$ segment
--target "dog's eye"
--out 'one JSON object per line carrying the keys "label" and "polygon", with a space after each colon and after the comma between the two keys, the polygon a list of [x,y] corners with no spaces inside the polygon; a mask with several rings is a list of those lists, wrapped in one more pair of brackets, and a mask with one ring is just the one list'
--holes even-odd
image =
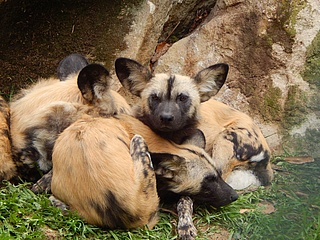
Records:
{"label": "dog's eye", "polygon": [[179,94],[177,98],[178,100],[182,102],[186,102],[189,98],[187,95],[183,94]]}
{"label": "dog's eye", "polygon": [[152,94],[151,97],[152,101],[160,101],[160,97],[156,94]]}
{"label": "dog's eye", "polygon": [[217,175],[216,177],[213,173],[212,175],[205,176],[204,180],[208,182],[212,182],[217,181]]}

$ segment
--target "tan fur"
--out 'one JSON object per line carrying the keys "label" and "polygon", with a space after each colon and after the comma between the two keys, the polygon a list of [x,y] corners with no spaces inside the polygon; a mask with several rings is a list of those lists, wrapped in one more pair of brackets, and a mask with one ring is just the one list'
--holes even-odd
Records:
{"label": "tan fur", "polygon": [[148,70],[139,63],[131,59],[123,58],[118,58],[115,62],[115,68],[117,76],[123,86],[133,94],[141,97],[141,102],[134,108],[134,115],[140,120],[150,127],[155,132],[165,138],[180,144],[187,138],[197,133],[196,127],[198,120],[198,111],[200,103],[206,101],[212,96],[216,94],[225,82],[228,71],[228,65],[222,63],[213,65],[206,68],[197,73],[195,77],[184,76],[176,74],[166,73],[160,73],[153,75]]}
{"label": "tan fur", "polygon": [[147,126],[140,121],[128,115],[122,115],[117,116],[117,119],[122,125],[131,138],[135,134],[141,135],[145,140],[151,153],[170,154],[170,158],[166,159],[161,159],[160,166],[156,170],[157,174],[169,179],[167,187],[171,190],[178,193],[188,190],[191,195],[200,193],[201,189],[201,183],[204,177],[210,174],[217,176],[219,176],[214,162],[204,150],[192,144],[187,144],[179,145],[162,138],[156,134]]}
{"label": "tan fur", "polygon": [[[44,107],[53,102],[58,101],[74,102],[78,103],[87,104],[77,86],[77,75],[73,75],[65,81],[61,81],[52,78],[47,80],[42,79],[33,86],[26,90],[22,90],[22,94],[18,95],[17,99],[10,103],[11,115],[11,134],[14,149],[20,149],[24,147],[24,137],[23,133],[25,129],[34,126],[34,115],[40,108]],[[117,105],[115,107],[118,112],[130,113],[131,110],[129,106],[126,102],[117,92],[110,90],[113,98],[113,102]]]}
{"label": "tan fur", "polygon": [[[147,170],[142,164],[143,160],[135,159],[131,150],[131,156],[129,152],[130,136],[122,128],[119,122],[111,119],[95,118],[84,118],[73,124],[63,132],[56,142],[53,155],[53,164],[52,193],[56,197],[69,205],[71,209],[76,210],[89,223],[111,228],[121,227],[128,228],[140,227],[147,223],[151,229],[155,224],[157,219],[156,214],[158,203],[158,198],[156,190],[155,174],[150,166]],[[115,199],[110,198],[110,191],[114,194]],[[109,211],[117,215],[108,215]],[[139,154],[145,154],[146,150]],[[116,224],[121,222],[120,226]]]}
{"label": "tan fur", "polygon": [[3,180],[8,180],[12,178],[12,177],[16,175],[16,168],[12,158],[11,151],[11,145],[9,133],[9,121],[10,115],[9,106],[4,99],[0,96],[0,182]]}
{"label": "tan fur", "polygon": [[[146,157],[147,150],[137,150],[133,147],[129,147],[130,139],[134,139],[137,134],[145,139],[146,143],[139,149],[148,148],[152,156],[160,154],[160,162],[154,159],[153,165],[156,164],[156,175],[166,181],[159,182],[160,188],[178,194],[187,194],[195,198],[207,194],[200,202],[208,203],[218,207],[236,200],[237,195],[221,178],[217,172],[213,162],[204,150],[193,145],[177,145],[160,137],[154,133],[143,123],[129,115],[120,114],[110,118],[92,117],[94,108],[74,103],[60,102],[48,107],[45,118],[57,117],[56,121],[63,123],[64,115],[72,119],[81,118],[64,130],[56,141],[53,153],[53,165],[51,190],[55,197],[55,202],[59,202],[63,206],[68,205],[90,223],[102,226],[128,228],[140,226],[148,222],[150,228],[154,223],[156,215],[152,206],[155,202],[154,183],[154,172],[150,168],[151,162],[141,161],[143,166],[135,159]],[[205,188],[206,193],[202,188],[203,181],[208,185],[213,185],[210,189]],[[46,184],[51,181],[50,177],[44,180]],[[212,180],[204,180],[209,176],[213,176]],[[113,208],[118,211],[109,213]],[[110,198],[110,191],[115,198]],[[73,112],[69,109],[79,109]],[[138,221],[135,216],[140,216]]]}
{"label": "tan fur", "polygon": [[[265,165],[260,168],[255,174],[262,174],[266,184],[270,183],[273,178],[273,173],[269,159],[271,154],[269,147],[261,131],[249,116],[226,105],[215,100],[212,99],[201,104],[200,111],[201,120],[200,120],[198,128],[204,133],[206,140],[206,151],[211,155],[215,162],[218,169],[222,169],[222,175],[224,179],[228,179],[228,177],[234,169],[243,169],[248,170],[250,164],[253,165],[261,160],[265,161]],[[243,148],[245,144],[246,144],[257,150],[260,145],[262,150],[258,152],[266,154],[265,160],[262,155],[260,156],[256,156],[255,160],[251,155],[248,159],[246,155],[237,157],[234,149],[235,145],[230,138],[230,132],[236,132],[239,144],[236,148]]]}
{"label": "tan fur", "polygon": [[[200,97],[198,92],[199,90],[195,84],[193,79],[189,77],[185,76],[178,75],[174,75],[175,79],[172,87],[173,91],[172,90],[171,96],[178,97],[180,93],[187,93],[191,100],[191,106],[187,113],[188,117],[192,117],[194,115],[198,115],[197,113],[200,103]],[[141,99],[142,101],[140,105],[141,111],[147,114],[151,114],[150,110],[148,106],[148,99],[151,94],[156,94],[157,96],[161,96],[161,94],[166,93],[168,87],[167,84],[167,80],[171,76],[167,74],[155,74],[145,86],[143,86],[143,90],[141,93]]]}
{"label": "tan fur", "polygon": [[[32,132],[33,143],[32,145],[39,153],[39,157],[37,160],[38,166],[42,171],[46,172],[52,168],[51,156],[48,156],[48,143],[52,143],[52,148],[56,139],[61,132],[71,124],[84,116],[90,115],[93,116],[100,116],[99,109],[92,107],[88,107],[85,105],[78,103],[71,103],[60,101],[58,101],[41,108],[35,112],[33,125],[30,129]],[[31,158],[20,154],[20,160],[24,164],[28,164],[32,168],[35,164],[34,159]],[[29,131],[27,127],[25,131]]]}

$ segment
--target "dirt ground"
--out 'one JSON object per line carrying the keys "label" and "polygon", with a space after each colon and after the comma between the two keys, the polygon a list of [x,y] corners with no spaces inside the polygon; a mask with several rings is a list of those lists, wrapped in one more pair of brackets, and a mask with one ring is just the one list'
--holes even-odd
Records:
{"label": "dirt ground", "polygon": [[[121,50],[125,44],[117,39],[123,39],[124,34],[128,31],[130,10],[135,5],[128,0],[117,1],[105,0],[96,1],[88,0],[63,1],[39,0],[32,1],[20,0],[0,0],[1,29],[0,34],[0,92],[8,101],[12,94],[17,92],[21,88],[35,81],[40,77],[47,77],[55,75],[59,61],[69,54],[75,52],[88,56],[90,60],[104,62],[107,68],[111,69],[115,56],[115,52]],[[119,27],[119,21],[121,21],[121,27]]]}

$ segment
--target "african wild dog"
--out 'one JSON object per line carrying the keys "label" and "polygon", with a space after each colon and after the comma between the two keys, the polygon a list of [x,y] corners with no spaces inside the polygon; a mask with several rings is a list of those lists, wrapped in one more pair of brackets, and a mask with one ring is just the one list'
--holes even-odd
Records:
{"label": "african wild dog", "polygon": [[117,120],[121,121],[124,128],[128,131],[130,135],[137,134],[142,135],[148,146],[157,177],[158,191],[160,198],[168,201],[183,195],[191,196],[196,202],[200,203],[209,204],[216,207],[226,205],[236,200],[238,196],[232,188],[222,180],[220,173],[216,169],[215,164],[209,155],[201,148],[196,145],[198,143],[193,143],[193,139],[189,139],[188,142],[181,144],[176,144],[161,137],[154,133],[150,128],[134,117],[122,114],[117,116]]}
{"label": "african wild dog", "polygon": [[[92,114],[85,114],[90,111],[90,107],[74,103],[61,102],[54,105],[48,106],[43,118],[57,118],[56,121],[61,121],[62,126],[65,120],[62,116],[65,114],[70,118],[70,109],[83,109],[80,111],[75,111],[73,118],[81,118],[77,121],[82,121],[97,122],[92,128],[95,132],[101,129],[109,129],[108,131],[114,132],[119,131],[119,136],[126,131],[128,139],[124,139],[119,137],[122,142],[127,142],[136,134],[141,135],[145,140],[148,146],[157,177],[157,185],[159,196],[164,202],[175,201],[182,195],[188,195],[200,203],[207,203],[214,206],[220,206],[228,204],[237,199],[237,195],[232,188],[223,181],[220,175],[216,170],[214,162],[204,150],[195,145],[191,144],[191,139],[185,144],[179,145],[164,139],[157,135],[147,126],[137,119],[127,114],[120,114],[110,118],[92,117]],[[109,139],[110,143],[117,142],[118,138],[114,140],[108,136],[99,136],[96,133],[96,138],[103,140],[104,138]],[[38,184],[40,188],[46,189],[50,179]],[[58,151],[55,144],[53,155]],[[66,178],[59,178],[62,182]],[[91,146],[87,146],[89,152]],[[58,111],[60,116],[56,116]],[[64,135],[65,130],[60,135]],[[53,159],[53,165],[55,166],[55,162]],[[54,172],[56,167],[52,167]],[[74,125],[71,125],[68,129]]]}
{"label": "african wild dog", "polygon": [[152,75],[149,70],[134,60],[123,58],[118,58],[115,63],[116,73],[124,88],[142,99],[134,111],[135,116],[146,124],[154,131],[165,138],[180,143],[190,136],[203,133],[205,137],[205,149],[213,158],[226,181],[236,188],[244,188],[251,184],[266,185],[272,180],[273,175],[269,160],[270,156],[270,150],[260,130],[254,123],[252,119],[245,114],[235,110],[226,105],[210,99],[213,95],[217,93],[226,80],[229,67],[225,64],[219,64],[208,67],[198,73],[194,78],[178,75],[158,74]]}
{"label": "african wild dog", "polygon": [[123,229],[141,227],[146,224],[150,229],[157,223],[159,199],[157,194],[155,173],[151,161],[147,146],[141,136],[135,135],[130,142],[127,132],[122,129],[118,131],[121,126],[113,125],[105,128],[104,118],[83,118],[69,126],[58,138],[54,147],[53,158],[52,192],[54,196],[51,200],[62,202],[85,219],[88,223],[107,228],[119,228]]}
{"label": "african wild dog", "polygon": [[[75,120],[67,115],[61,117],[65,118],[64,125],[51,119],[42,118],[43,112],[48,105],[61,101],[78,103],[84,105],[92,106],[95,109],[94,114],[101,116],[108,116],[120,113],[130,113],[131,109],[125,100],[116,92],[110,89],[111,79],[108,72],[102,65],[96,64],[89,64],[78,73],[72,74],[64,81],[60,81],[56,79],[42,80],[29,88],[21,91],[10,105],[11,115],[10,123],[13,152],[14,158],[17,164],[19,174],[24,180],[36,181],[39,177],[38,167],[43,173],[48,171],[52,168],[51,159],[51,153],[56,137],[60,132]],[[73,113],[77,109],[69,109]],[[48,137],[39,137],[41,134]]]}
{"label": "african wild dog", "polygon": [[[186,145],[180,146],[164,140],[156,135],[146,126],[136,119],[128,116],[127,120],[121,122],[128,122],[126,129],[130,129],[131,137],[136,133],[143,136],[153,151],[153,160],[157,167],[157,178],[161,184],[157,184],[161,196],[189,194],[201,202],[206,202],[218,206],[227,204],[236,199],[237,195],[221,178],[210,158],[201,148],[191,145]],[[26,154],[25,160],[31,158],[30,165],[36,162],[27,154],[36,152],[35,156],[38,161],[38,166],[47,167],[47,170],[51,168],[50,162],[52,147],[59,133],[77,119],[82,118],[88,115],[97,117],[101,115],[96,104],[85,104],[81,102],[71,101],[56,101],[55,95],[56,87],[50,88],[56,84],[46,87],[47,96],[55,101],[46,101],[41,107],[36,109],[32,108],[33,114],[32,124],[19,125],[23,136],[22,142],[25,141],[23,151],[20,155]],[[28,111],[28,106],[23,100],[31,101],[29,95],[37,96],[32,90],[26,90],[18,101],[25,107],[25,111]],[[44,188],[50,190],[50,176],[51,170],[44,178],[48,177],[48,181],[41,181],[45,184]],[[91,65],[89,65],[80,72],[79,77],[83,71],[88,71]],[[22,116],[28,115],[22,112],[22,108],[17,104]],[[69,78],[61,83],[65,84],[70,80]],[[39,153],[44,157],[40,162]],[[42,89],[43,86],[34,89]],[[36,187],[36,192],[40,189]],[[126,118],[122,114],[122,118]]]}
{"label": "african wild dog", "polygon": [[[79,212],[90,223],[109,228],[131,228],[146,225],[151,228],[157,221],[157,213],[159,201],[156,189],[156,180],[154,171],[148,155],[147,148],[142,138],[135,135],[127,145],[129,151],[123,151],[123,144],[108,131],[107,134],[113,136],[113,141],[109,157],[105,155],[96,155],[92,146],[101,147],[102,145],[94,145],[96,140],[102,144],[104,140],[96,139],[94,131],[89,131],[90,138],[86,138],[87,144],[93,144],[88,148],[93,151],[93,157],[89,156],[89,162],[84,162],[87,156],[79,149],[66,147],[63,149],[76,158],[76,163],[69,159],[65,162],[56,164],[56,169],[63,168],[69,163],[75,164],[75,169],[81,170],[76,182],[79,191],[73,191],[74,197],[90,192],[87,198],[81,198],[78,204],[84,204],[83,208],[80,207]],[[69,77],[64,83],[57,80],[53,83],[48,82],[38,84],[30,89],[24,90],[13,104],[12,112],[16,115],[13,124],[16,130],[13,136],[17,142],[22,144],[20,149],[15,149],[21,163],[27,165],[27,169],[33,169],[39,167],[42,172],[50,171],[42,177],[46,179],[52,172],[52,163],[51,159],[53,147],[56,139],[63,130],[80,118],[87,116],[103,117],[116,115],[121,112],[128,113],[130,108],[123,98],[110,90],[109,74],[105,68],[96,64],[92,64],[83,68],[77,76]],[[60,182],[65,186],[71,186],[65,183],[71,183],[72,170],[68,179],[62,178]],[[113,158],[112,155],[122,153],[118,158]],[[72,208],[78,209],[79,205],[71,205]],[[35,177],[23,175],[21,177],[30,178]],[[47,182],[50,191],[51,180]],[[67,139],[72,140],[71,136],[67,135]],[[93,165],[93,170],[89,168]],[[57,174],[61,173],[57,170]]]}
{"label": "african wild dog", "polygon": [[0,183],[4,180],[8,180],[15,176],[16,174],[16,167],[13,161],[11,153],[11,145],[9,129],[10,113],[9,106],[5,100],[0,96]]}

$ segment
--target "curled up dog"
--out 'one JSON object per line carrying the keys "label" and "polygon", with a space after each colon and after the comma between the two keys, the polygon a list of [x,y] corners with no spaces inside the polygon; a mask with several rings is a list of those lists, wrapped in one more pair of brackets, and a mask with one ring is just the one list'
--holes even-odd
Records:
{"label": "curled up dog", "polygon": [[[116,92],[111,89],[111,79],[108,72],[102,65],[96,64],[90,64],[76,72],[74,68],[69,69],[62,64],[58,65],[66,71],[65,75],[69,74],[65,81],[61,81],[55,78],[51,78],[46,80],[41,80],[27,89],[21,90],[10,104],[10,130],[12,142],[13,155],[18,171],[18,175],[23,179],[29,181],[36,181],[43,173],[47,173],[52,168],[51,159],[52,149],[57,135],[63,131],[69,125],[77,119],[72,118],[75,111],[78,115],[82,112],[72,107],[64,111],[64,115],[59,114],[59,106],[56,110],[56,118],[44,118],[45,112],[48,106],[60,102],[73,102],[82,105],[92,106],[91,114],[105,117],[120,113],[130,113],[131,109],[125,100]],[[64,118],[63,121],[58,121],[59,117]]]}

